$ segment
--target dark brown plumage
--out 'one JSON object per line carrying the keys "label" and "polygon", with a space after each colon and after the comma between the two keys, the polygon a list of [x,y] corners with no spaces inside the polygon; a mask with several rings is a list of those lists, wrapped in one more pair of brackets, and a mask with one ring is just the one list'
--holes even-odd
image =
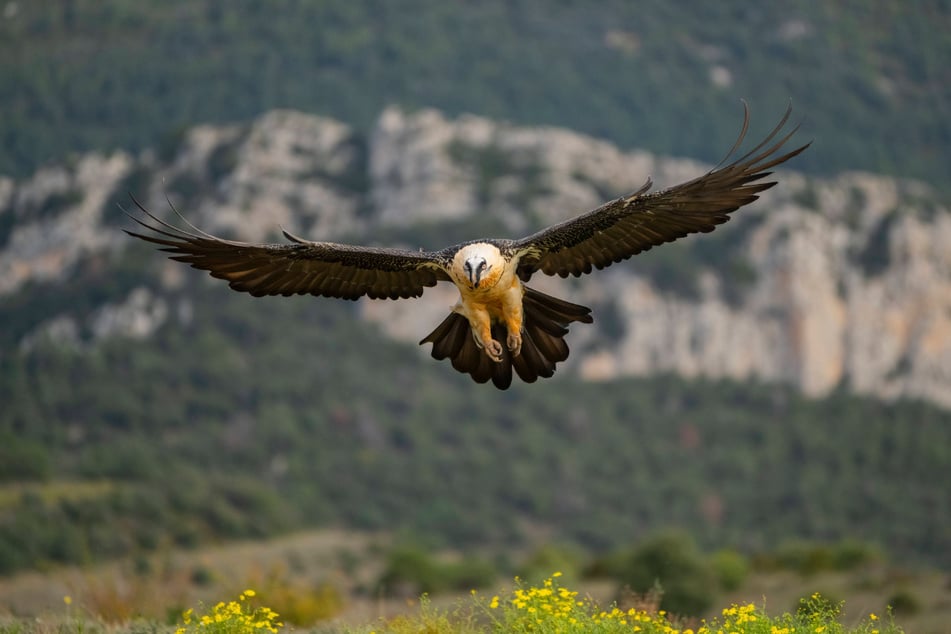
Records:
{"label": "dark brown plumage", "polygon": [[[664,243],[673,241],[692,233],[713,231],[716,226],[727,221],[731,212],[757,199],[759,193],[774,186],[776,181],[756,182],[772,173],[768,170],[801,153],[809,144],[777,156],[778,152],[797,130],[797,126],[778,139],[791,114],[790,106],[780,122],[764,140],[733,163],[718,167],[695,179],[655,193],[647,193],[652,184],[650,179],[636,192],[605,204],[595,210],[545,229],[515,242],[511,249],[527,252],[521,258],[518,270],[520,278],[527,281],[535,271],[563,277],[591,272],[592,267],[600,269]],[[737,140],[726,156],[724,162],[739,148],[748,130],[749,112],[744,101],[744,122]]]}
{"label": "dark brown plumage", "polygon": [[[730,218],[729,213],[757,199],[759,193],[775,185],[775,181],[763,181],[770,169],[801,153],[809,144],[781,154],[781,150],[797,129],[782,133],[792,111],[788,108],[782,120],[762,142],[733,162],[721,165],[691,181],[650,194],[651,180],[635,192],[519,240],[477,240],[435,251],[416,251],[309,241],[284,232],[290,244],[253,244],[216,238],[186,222],[186,230],[156,218],[133,198],[136,205],[155,225],[131,215],[149,234],[127,231],[131,235],[158,245],[172,257],[227,281],[231,288],[257,296],[307,294],[347,299],[416,297],[439,281],[452,281],[460,290],[460,302],[449,316],[420,343],[433,343],[432,357],[450,360],[453,367],[481,383],[490,381],[503,390],[510,385],[513,373],[528,383],[553,374],[557,364],[569,356],[564,338],[571,322],[591,323],[590,309],[549,296],[522,285],[537,272],[564,277],[582,275],[692,233],[710,231]],[[724,162],[740,147],[748,129],[749,113],[744,102],[744,124],[736,142]]]}
{"label": "dark brown plumage", "polygon": [[[548,378],[554,374],[556,364],[567,359],[569,350],[563,338],[568,332],[568,325],[574,322],[593,323],[589,308],[552,297],[526,286],[523,298],[523,343],[521,353],[514,357],[503,347],[503,362],[493,362],[477,347],[466,318],[454,311],[431,333],[419,343],[433,343],[432,357],[438,360],[449,359],[456,370],[470,374],[476,382],[484,383],[491,379],[496,388],[506,389],[511,385],[513,371],[525,382],[532,383],[539,378]],[[493,339],[505,339],[502,324],[493,324]]]}

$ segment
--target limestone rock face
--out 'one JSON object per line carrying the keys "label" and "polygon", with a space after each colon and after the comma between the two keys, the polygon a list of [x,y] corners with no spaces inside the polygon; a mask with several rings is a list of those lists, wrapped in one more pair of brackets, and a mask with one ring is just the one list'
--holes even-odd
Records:
{"label": "limestone rock face", "polygon": [[[869,174],[849,173],[824,182],[780,171],[780,183],[759,202],[738,212],[742,227],[735,220],[715,232],[730,235],[723,246],[722,263],[738,256],[753,274],[739,300],[728,290],[738,284],[730,267],[718,268],[716,256],[695,272],[699,293],[687,298],[641,270],[639,257],[588,277],[583,284],[536,279],[531,282],[559,295],[595,306],[595,328],[575,327],[569,338],[574,353],[567,365],[589,380],[667,372],[706,377],[791,382],[815,397],[841,386],[881,397],[920,396],[951,407],[951,248],[951,216],[922,185]],[[711,167],[693,161],[663,158],[639,151],[623,152],[611,144],[561,129],[516,127],[469,116],[451,122],[432,110],[410,115],[391,109],[383,114],[371,145],[372,183],[380,222],[396,223],[490,215],[501,219],[513,238],[593,208],[606,200],[634,190],[650,175],[657,187],[670,186],[700,175]],[[440,310],[424,321],[415,307],[367,305],[364,312],[396,337],[419,340]],[[598,333],[598,305],[614,303],[623,334],[610,342]],[[439,293],[440,306],[449,306],[455,294]],[[686,240],[710,240],[712,236],[693,236]]]}
{"label": "limestone rock face", "polygon": [[115,241],[115,236],[103,230],[102,222],[107,200],[132,167],[132,159],[123,152],[107,157],[95,154],[83,156],[71,167],[43,168],[27,181],[15,185],[8,179],[0,180],[0,296],[14,291],[27,282],[47,282],[61,279],[82,257],[108,249]]}
{"label": "limestone rock face", "polygon": [[481,136],[491,133],[493,127],[489,122],[480,120],[474,127],[460,121],[458,129],[447,122],[440,113],[431,110],[409,117],[397,109],[391,108],[383,112],[371,136],[371,151],[369,167],[372,186],[371,198],[380,223],[404,226],[424,221],[454,220],[471,216],[476,210],[473,185],[464,170],[450,159],[448,151],[456,137]]}
{"label": "limestone rock face", "polygon": [[159,166],[150,193],[150,208],[165,209],[161,181],[170,183],[173,202],[187,205],[190,219],[200,219],[204,227],[223,232],[238,239],[259,241],[275,237],[281,228],[319,240],[359,232],[363,227],[360,209],[364,195],[365,167],[362,157],[365,150],[348,126],[336,121],[292,111],[278,110],[265,114],[248,126],[211,127],[202,125],[189,130],[175,159],[170,166]]}
{"label": "limestone rock face", "polygon": [[[843,388],[886,398],[917,396],[951,407],[951,216],[926,186],[870,174],[847,173],[824,181],[780,170],[779,185],[712,234],[687,238],[588,276],[583,282],[537,277],[531,283],[544,291],[594,307],[595,326],[574,326],[568,340],[573,352],[564,370],[589,381],[670,371],[686,376],[787,382],[816,397]],[[371,133],[362,136],[338,121],[291,111],[273,111],[244,126],[198,126],[186,132],[171,156],[87,155],[66,166],[45,168],[21,183],[0,176],[0,296],[21,292],[26,284],[67,283],[82,262],[124,249],[129,243],[104,216],[104,206],[132,181],[141,200],[164,216],[166,195],[202,228],[240,239],[262,241],[274,238],[281,227],[311,239],[378,241],[378,236],[398,235],[403,242],[420,228],[455,227],[479,238],[488,227],[506,237],[522,236],[639,188],[650,176],[658,189],[696,177],[711,167],[694,161],[659,157],[560,129],[520,127],[469,115],[450,120],[434,109],[408,113],[392,107],[383,112]],[[138,288],[89,315],[51,314],[24,341],[43,335],[65,342],[114,336],[145,337],[168,321],[172,304],[162,294],[175,293],[189,270],[171,263],[160,268],[150,288]],[[361,314],[395,338],[416,342],[440,321],[456,298],[453,288],[432,289],[416,302],[361,301]]]}

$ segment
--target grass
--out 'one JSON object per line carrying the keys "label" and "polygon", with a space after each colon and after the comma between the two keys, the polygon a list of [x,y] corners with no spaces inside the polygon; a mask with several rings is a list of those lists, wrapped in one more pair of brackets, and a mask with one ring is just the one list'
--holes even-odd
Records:
{"label": "grass", "polygon": [[[903,632],[888,615],[867,614],[859,623],[845,625],[841,617],[842,604],[831,601],[817,593],[801,601],[797,611],[774,616],[752,603],[730,605],[710,620],[686,620],[657,609],[660,597],[655,593],[640,597],[627,597],[630,606],[615,603],[605,606],[560,582],[561,573],[556,572],[540,583],[532,585],[516,579],[513,587],[484,595],[475,591],[443,607],[435,607],[425,594],[414,611],[361,626],[332,625],[317,627],[311,632],[351,634],[458,634],[493,633],[572,634],[579,633],[710,634],[895,634]],[[278,634],[295,630],[252,589],[245,589],[236,599],[185,609],[175,625],[137,622],[122,626],[106,626],[100,622],[87,622],[69,597],[64,597],[66,615],[57,626],[41,620],[0,622],[0,634],[45,634],[49,632],[112,632],[116,633],[163,632],[178,634]]]}
{"label": "grass", "polygon": [[658,596],[638,597],[629,608],[614,604],[603,607],[593,600],[559,583],[560,573],[556,572],[540,584],[526,586],[517,579],[514,589],[484,597],[474,592],[468,602],[461,601],[447,609],[434,609],[424,598],[417,613],[403,616],[360,628],[346,628],[340,631],[355,634],[407,634],[412,632],[466,634],[481,632],[574,634],[597,632],[605,634],[638,632],[645,634],[847,634],[892,634],[902,632],[889,616],[884,619],[871,613],[860,623],[849,627],[840,622],[841,605],[830,602],[817,593],[802,603],[796,612],[773,616],[751,603],[725,607],[717,618],[697,622],[679,618],[656,609]]}
{"label": "grass", "polygon": [[[239,610],[221,611],[233,596],[245,616],[264,606],[275,612],[280,631],[353,634],[417,632],[604,632],[625,631],[658,632],[818,632],[911,632],[929,634],[949,631],[951,578],[943,571],[909,571],[876,559],[854,570],[770,568],[759,563],[735,589],[716,592],[712,608],[699,614],[707,620],[676,618],[662,611],[661,595],[625,593],[614,578],[581,574],[578,562],[552,560],[540,565],[499,566],[522,576],[515,584],[489,580],[477,592],[448,590],[425,595],[416,584],[404,583],[392,594],[378,586],[386,571],[386,554],[395,547],[384,535],[362,535],[349,531],[317,531],[265,542],[241,542],[198,550],[174,550],[147,558],[88,568],[65,567],[0,578],[0,634],[41,634],[79,631],[118,634],[173,633],[177,627],[203,634],[207,629],[196,630],[203,616],[230,622]],[[440,561],[455,561],[459,553],[432,553]],[[566,575],[545,577],[553,568],[563,570]],[[231,622],[234,632],[251,631]],[[191,623],[184,623],[183,615],[189,608]]]}

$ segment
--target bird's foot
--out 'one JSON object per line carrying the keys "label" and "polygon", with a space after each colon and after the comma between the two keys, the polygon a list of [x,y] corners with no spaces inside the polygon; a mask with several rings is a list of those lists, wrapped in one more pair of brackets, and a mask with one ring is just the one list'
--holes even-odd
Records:
{"label": "bird's foot", "polygon": [[507,339],[507,347],[513,357],[517,357],[520,353],[522,345],[522,338],[520,333],[509,333]]}
{"label": "bird's foot", "polygon": [[472,332],[473,338],[478,348],[484,350],[488,357],[493,361],[498,363],[502,361],[503,348],[499,342],[490,338],[487,341],[480,338],[474,329]]}
{"label": "bird's foot", "polygon": [[503,359],[502,355],[503,351],[502,345],[497,341],[491,338],[488,342],[485,342],[484,350],[491,360],[497,363],[501,363]]}

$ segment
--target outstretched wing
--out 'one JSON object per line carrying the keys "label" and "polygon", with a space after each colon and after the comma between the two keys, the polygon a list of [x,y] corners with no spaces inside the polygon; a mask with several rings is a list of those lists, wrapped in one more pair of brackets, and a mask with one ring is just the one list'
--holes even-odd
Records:
{"label": "outstretched wing", "polygon": [[253,244],[217,238],[201,231],[186,221],[192,231],[187,231],[156,218],[133,197],[135,205],[156,224],[151,224],[129,214],[139,224],[151,232],[147,234],[125,230],[130,235],[161,246],[163,250],[174,254],[171,259],[187,263],[196,268],[208,271],[214,277],[227,280],[232,289],[249,293],[255,296],[308,294],[347,299],[356,299],[362,296],[396,299],[421,296],[424,287],[436,285],[437,281],[450,279],[434,253],[307,241],[285,232],[290,244]]}
{"label": "outstretched wing", "polygon": [[723,165],[740,146],[748,130],[749,110],[744,101],[744,122],[737,141],[719,166],[694,180],[648,195],[650,180],[639,190],[625,197],[609,202],[594,210],[514,242],[511,248],[520,256],[518,274],[526,282],[536,270],[549,275],[575,276],[608,266],[656,246],[696,232],[711,232],[717,225],[727,221],[731,212],[757,199],[758,193],[775,185],[774,181],[761,182],[772,172],[766,171],[801,153],[809,144],[780,155],[780,151],[799,126],[780,137],[791,113],[790,105],[781,121],[764,140],[746,154],[727,165]]}

